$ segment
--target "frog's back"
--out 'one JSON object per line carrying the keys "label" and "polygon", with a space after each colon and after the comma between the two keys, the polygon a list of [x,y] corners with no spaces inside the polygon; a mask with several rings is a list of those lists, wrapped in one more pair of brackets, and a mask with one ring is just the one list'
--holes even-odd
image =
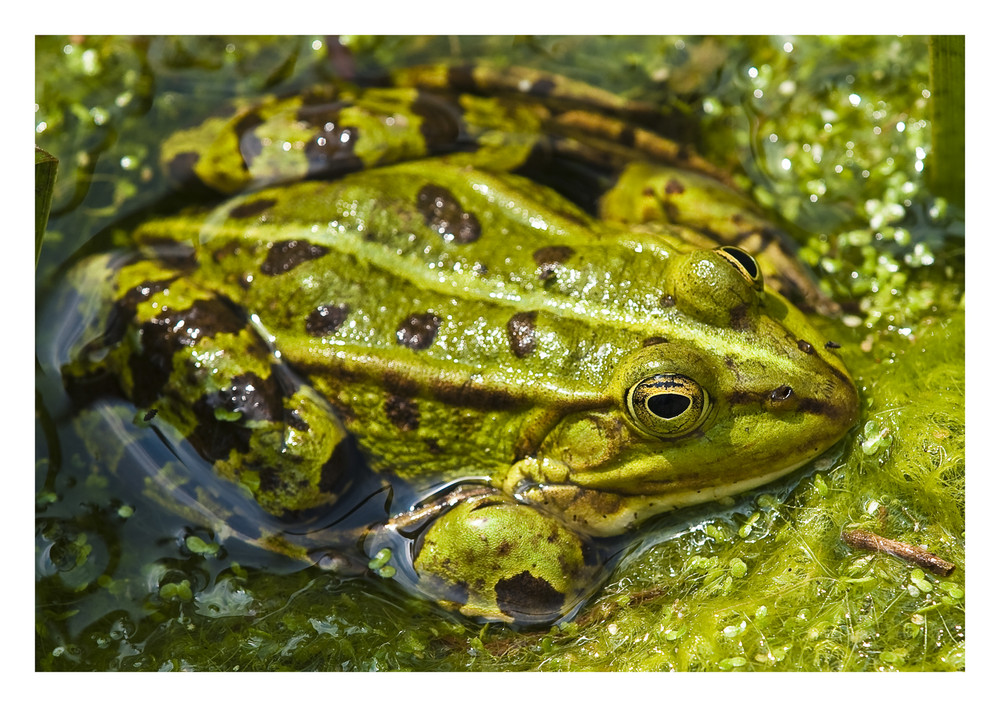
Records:
{"label": "frog's back", "polygon": [[[327,396],[369,445],[396,449],[390,466],[398,473],[435,472],[427,467],[443,459],[453,473],[459,444],[468,467],[483,472],[511,462],[517,446],[516,419],[542,407],[565,410],[596,405],[620,357],[652,337],[671,335],[664,279],[675,248],[662,240],[602,224],[547,189],[512,175],[500,176],[437,160],[382,168],[330,182],[310,182],[271,188],[227,202],[209,215],[189,215],[145,224],[134,236],[140,246],[171,250],[165,240],[197,244],[187,265],[190,280],[255,314],[283,357]],[[408,432],[427,437],[415,453],[401,453],[399,436]]]}

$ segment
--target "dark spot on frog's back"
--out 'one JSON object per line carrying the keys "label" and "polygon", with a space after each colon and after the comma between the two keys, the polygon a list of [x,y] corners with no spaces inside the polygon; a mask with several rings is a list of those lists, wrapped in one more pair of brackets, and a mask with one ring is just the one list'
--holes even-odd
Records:
{"label": "dark spot on frog's back", "polygon": [[147,281],[127,291],[123,295],[115,304],[115,309],[103,338],[103,345],[110,345],[119,342],[123,337],[129,323],[134,319],[138,305],[146,301],[155,294],[164,290],[173,282],[174,278],[155,281]]}
{"label": "dark spot on frog's back", "polygon": [[475,142],[467,138],[460,112],[453,102],[446,101],[421,90],[411,105],[412,112],[421,118],[419,129],[430,152],[437,152],[446,148],[473,149]]}
{"label": "dark spot on frog's back", "polygon": [[[274,375],[265,380],[252,373],[247,373],[232,378],[230,387],[202,395],[191,407],[197,421],[196,427],[188,436],[189,441],[203,456],[212,461],[228,457],[231,451],[247,453],[252,429],[246,425],[247,421],[273,421],[283,414],[283,399]],[[231,414],[238,413],[240,417],[231,421],[219,416],[219,410]]]}
{"label": "dark spot on frog's back", "polygon": [[[241,253],[242,249],[239,241],[231,241],[213,250],[211,257],[215,263],[221,263]],[[240,284],[243,285],[242,281]]]}
{"label": "dark spot on frog's back", "polygon": [[255,199],[257,200],[248,201],[238,205],[231,209],[229,215],[233,218],[248,218],[256,216],[264,212],[277,203],[275,199]]}
{"label": "dark spot on frog's back", "polygon": [[251,429],[238,423],[216,419],[212,408],[199,399],[192,408],[199,423],[188,436],[188,440],[194,449],[207,460],[212,462],[229,457],[231,450],[243,454],[248,453],[251,434]]}
{"label": "dark spot on frog's back", "polygon": [[449,190],[437,185],[429,184],[422,187],[417,195],[417,209],[423,216],[426,225],[443,237],[446,242],[465,244],[477,240],[481,234],[481,226],[476,216],[465,211],[454,195]]}
{"label": "dark spot on frog's back", "polygon": [[250,166],[254,159],[262,153],[263,145],[259,137],[252,131],[265,121],[257,112],[251,111],[246,114],[236,122],[233,128],[237,136],[241,155],[245,166]]}
{"label": "dark spot on frog's back", "polygon": [[396,333],[398,343],[414,350],[420,350],[428,348],[433,342],[441,323],[441,319],[432,312],[411,314],[400,323]]}
{"label": "dark spot on frog's back", "polygon": [[[285,410],[285,401],[289,391],[289,381],[281,382],[281,369],[272,366],[270,375],[265,379],[251,372],[232,377],[228,387],[205,394],[191,406],[198,424],[188,437],[193,446],[208,460],[226,459],[233,450],[239,453],[247,453],[254,425],[250,423],[282,422],[292,428],[304,432],[309,431],[309,425],[294,411]],[[277,484],[278,478],[265,482],[263,468],[261,472],[262,487],[268,483]]]}
{"label": "dark spot on frog's back", "polygon": [[685,190],[683,184],[674,178],[671,178],[668,182],[665,187],[665,193],[669,195],[679,194],[683,194]]}
{"label": "dark spot on frog's back", "polygon": [[180,312],[165,312],[159,317],[150,321],[159,321],[163,327],[171,327],[180,320],[185,323],[185,327],[175,327],[174,335],[177,345],[190,346],[201,337],[214,336],[220,333],[236,333],[246,326],[247,320],[245,314],[231,301],[223,297],[197,301],[188,309]]}
{"label": "dark spot on frog's back", "polygon": [[573,256],[574,250],[568,246],[545,246],[534,251],[533,258],[538,268],[538,275],[540,280],[547,280],[553,276],[558,266],[564,263]]}
{"label": "dark spot on frog's back", "polygon": [[306,432],[310,429],[309,425],[302,417],[298,410],[293,409],[291,410],[287,410],[285,415],[287,424],[294,429],[299,431]]}
{"label": "dark spot on frog's back", "polygon": [[328,251],[327,247],[302,240],[289,240],[275,243],[271,246],[265,259],[260,268],[261,273],[265,275],[275,275],[282,274],[303,263],[324,256]]}
{"label": "dark spot on frog's back", "polygon": [[523,617],[536,620],[540,617],[557,616],[561,613],[565,597],[546,580],[536,577],[526,570],[516,575],[497,582],[495,586],[497,606],[503,613],[516,619]]}
{"label": "dark spot on frog's back", "polygon": [[321,305],[317,307],[307,315],[305,325],[306,333],[312,336],[325,336],[333,333],[346,319],[349,309],[344,303],[337,305]]}
{"label": "dark spot on frog's back", "polygon": [[132,395],[133,401],[140,407],[148,407],[158,398],[161,390],[175,369],[174,354],[180,350],[194,346],[201,338],[214,336],[220,333],[236,333],[246,326],[245,316],[230,302],[222,297],[196,302],[188,310],[176,311],[167,310],[141,324],[139,328],[141,347],[129,357],[129,365],[135,385]]}
{"label": "dark spot on frog's back", "polygon": [[515,313],[508,321],[507,328],[509,342],[512,353],[519,358],[523,358],[529,355],[534,351],[536,344],[536,327],[537,311]]}
{"label": "dark spot on frog's back", "polygon": [[282,487],[282,475],[274,468],[265,467],[256,470],[258,475],[259,492],[271,493],[276,491]]}
{"label": "dark spot on frog's back", "polygon": [[447,72],[447,82],[449,86],[457,90],[473,92],[478,88],[472,65],[468,64],[457,64],[448,67]]}
{"label": "dark spot on frog's back", "polygon": [[315,128],[315,133],[307,142],[304,150],[309,166],[309,174],[339,174],[362,169],[364,165],[361,159],[353,151],[360,138],[360,131],[356,126],[342,125],[342,110],[347,104],[341,102],[322,106],[301,108],[297,117]]}
{"label": "dark spot on frog's back", "polygon": [[205,395],[202,399],[214,409],[220,409],[230,413],[239,413],[243,421],[273,421],[282,417],[284,413],[284,400],[275,374],[263,379],[251,371],[232,378],[230,387]]}
{"label": "dark spot on frog's back", "polygon": [[539,79],[532,83],[527,93],[532,96],[545,97],[549,96],[552,93],[556,86],[555,82],[550,79]]}
{"label": "dark spot on frog's back", "polygon": [[360,468],[363,463],[360,453],[355,444],[353,438],[344,438],[336,445],[329,458],[322,468],[319,483],[319,490],[324,493],[335,493],[350,481],[353,472]]}
{"label": "dark spot on frog's back", "polygon": [[411,431],[419,428],[419,411],[416,403],[411,399],[404,397],[390,394],[386,400],[384,408],[386,414],[390,421],[401,431]]}
{"label": "dark spot on frog's back", "polygon": [[199,153],[191,151],[178,153],[165,165],[165,170],[169,179],[176,184],[189,185],[193,183],[200,183],[195,171],[195,167],[200,157]]}

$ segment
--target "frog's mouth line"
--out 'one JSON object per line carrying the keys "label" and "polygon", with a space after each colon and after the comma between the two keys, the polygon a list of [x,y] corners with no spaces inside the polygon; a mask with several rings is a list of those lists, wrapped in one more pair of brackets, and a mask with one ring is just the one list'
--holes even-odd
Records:
{"label": "frog's mouth line", "polygon": [[812,459],[806,459],[766,474],[758,475],[728,484],[711,483],[706,486],[685,490],[675,490],[657,494],[638,494],[625,497],[645,501],[652,501],[657,510],[648,515],[653,515],[703,503],[714,501],[737,495],[772,482],[806,465]]}
{"label": "frog's mouth line", "polygon": [[624,533],[650,518],[682,508],[694,506],[735,496],[772,482],[802,467],[812,459],[807,459],[769,473],[722,485],[710,483],[693,488],[671,490],[660,493],[620,493],[564,483],[538,483],[526,485],[515,492],[515,496],[528,504],[544,498],[547,509],[560,515],[589,534],[608,537]]}

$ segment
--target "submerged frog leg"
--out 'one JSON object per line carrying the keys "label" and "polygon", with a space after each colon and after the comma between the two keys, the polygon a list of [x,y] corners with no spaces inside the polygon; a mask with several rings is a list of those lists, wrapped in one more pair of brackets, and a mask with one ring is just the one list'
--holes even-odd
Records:
{"label": "submerged frog leg", "polygon": [[491,164],[509,170],[523,162],[538,138],[540,115],[547,115],[547,111],[481,97],[463,96],[458,100],[411,88],[373,88],[350,91],[340,88],[280,98],[269,97],[243,108],[230,119],[211,118],[196,127],[176,133],[165,142],[161,155],[164,170],[176,186],[227,194],[298,180],[336,177],[378,166],[401,163],[435,154],[458,153],[470,164]]}
{"label": "submerged frog leg", "polygon": [[[520,503],[502,491],[483,486],[463,487],[410,512],[397,515],[384,524],[373,528],[365,539],[365,551],[372,557],[391,555],[390,561],[380,560],[380,575],[394,577],[397,581],[448,608],[481,620],[507,622],[525,626],[552,623],[574,613],[602,579],[606,566],[590,538],[567,526],[562,520],[531,505]],[[393,567],[388,576],[382,566]]]}
{"label": "submerged frog leg", "polygon": [[62,369],[69,388],[96,393],[93,380],[110,378],[113,392],[131,401],[141,410],[156,411],[151,425],[168,424],[214,467],[216,473],[246,489],[263,509],[273,515],[287,517],[334,501],[353,452],[347,433],[327,402],[285,366],[239,306],[190,280],[184,271],[191,266],[182,259],[176,262],[140,260],[112,268],[110,281],[97,279],[101,272],[107,273],[107,260],[95,264],[83,280],[93,286],[113,289],[107,294],[112,305],[99,335],[81,344],[77,357]]}
{"label": "submerged frog leg", "polygon": [[589,84],[547,71],[521,66],[494,66],[480,62],[479,64],[434,64],[401,68],[392,72],[390,81],[397,86],[411,86],[432,90],[449,90],[494,95],[520,96],[525,98],[544,99],[549,103],[579,106],[639,116],[659,113],[651,104],[628,99]]}
{"label": "submerged frog leg", "polygon": [[644,159],[667,164],[708,175],[726,185],[731,185],[732,181],[729,175],[696,153],[690,146],[620,119],[582,110],[573,110],[553,115],[545,126],[548,133],[563,137],[553,144],[554,151],[562,157],[575,158],[621,170],[636,159]]}

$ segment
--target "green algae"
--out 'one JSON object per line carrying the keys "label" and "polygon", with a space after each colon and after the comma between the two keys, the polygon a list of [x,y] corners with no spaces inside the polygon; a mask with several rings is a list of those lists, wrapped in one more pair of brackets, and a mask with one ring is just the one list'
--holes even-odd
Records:
{"label": "green algae", "polygon": [[[664,105],[686,105],[702,127],[701,150],[736,173],[760,203],[783,218],[827,292],[846,303],[843,317],[819,325],[836,341],[862,392],[862,421],[840,446],[797,476],[726,505],[698,509],[681,533],[665,523],[652,529],[659,543],[638,547],[574,621],[537,633],[473,625],[399,592],[391,581],[338,578],[315,568],[282,575],[239,565],[208,529],[188,529],[177,538],[146,499],[123,498],[96,462],[53,427],[51,408],[59,409],[58,382],[39,377],[36,525],[36,668],[40,670],[790,670],[943,671],[964,669],[964,215],[926,183],[924,163],[932,158],[928,48],[925,38],[870,37],[640,38],[419,38],[345,37],[361,74],[375,67],[474,57],[538,66]],[[62,163],[37,283],[42,293],[68,253],[124,212],[144,206],[163,188],[151,161],[155,144],[207,94],[224,84],[234,95],[296,87],[325,77],[336,48],[317,38],[197,38],[84,39],[38,38],[36,140]],[[840,532],[855,527],[925,547],[959,566],[949,578],[934,577],[891,556],[866,554],[841,543]],[[181,87],[194,98],[186,103],[156,83]]]}

